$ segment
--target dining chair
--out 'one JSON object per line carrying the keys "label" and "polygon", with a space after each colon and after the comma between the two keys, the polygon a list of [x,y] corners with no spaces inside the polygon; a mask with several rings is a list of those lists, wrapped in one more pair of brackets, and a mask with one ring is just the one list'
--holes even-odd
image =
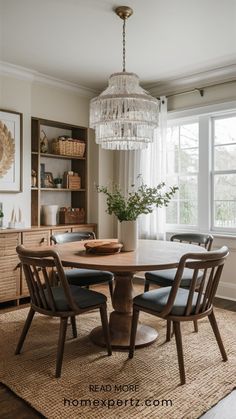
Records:
{"label": "dining chair", "polygon": [[[145,273],[145,277],[144,292],[149,291],[150,285],[152,283],[161,287],[172,286],[176,273],[176,269],[166,269],[168,270],[163,270],[147,272]],[[206,250],[210,251],[212,246],[213,236],[209,234],[184,233],[180,233],[171,236],[170,241],[174,241],[181,242],[203,246]],[[191,272],[186,268],[184,271],[182,276],[181,287],[188,288],[190,284],[191,280]],[[171,337],[171,323],[167,322],[167,331],[166,340],[169,341]],[[201,270],[198,274],[198,283],[200,283],[203,276]],[[195,332],[198,332],[198,326],[197,321],[194,321],[194,328]]]}
{"label": "dining chair", "polygon": [[[134,354],[136,331],[140,310],[164,319],[173,322],[176,343],[181,384],[185,384],[186,380],[185,373],[181,331],[181,322],[197,320],[207,316],[209,320],[221,353],[223,361],[227,361],[227,357],[215,317],[213,307],[213,302],[217,289],[221,275],[225,260],[228,254],[228,248],[224,245],[221,249],[204,253],[188,253],[182,256],[179,263],[172,286],[161,288],[155,290],[149,291],[135,297],[133,301],[133,313],[129,354],[129,358],[132,358]],[[180,287],[185,268],[187,268],[191,271],[191,279],[188,289]],[[198,288],[198,279],[199,269],[203,272],[202,280]]]}
{"label": "dining chair", "polygon": [[[73,337],[77,338],[76,320],[76,316],[92,310],[99,309],[100,313],[104,337],[108,354],[110,356],[112,352],[110,343],[106,303],[107,297],[100,293],[69,284],[66,277],[64,270],[57,252],[53,250],[40,250],[34,251],[25,249],[21,244],[16,249],[23,268],[31,299],[29,312],[15,351],[16,355],[20,353],[34,316],[36,312],[46,315],[60,318],[60,322],[59,337],[57,351],[56,370],[55,375],[57,378],[61,376],[61,372],[68,319],[71,318]],[[56,269],[59,280],[59,286],[52,286],[50,279],[50,270]]]}
{"label": "dining chair", "polygon": [[[69,283],[69,284],[89,288],[90,285],[92,285],[104,283],[108,283],[111,299],[113,294],[113,279],[114,277],[112,273],[107,271],[103,271],[88,269],[74,268],[65,270],[65,274]],[[51,236],[51,241],[55,244],[61,244],[70,242],[74,242],[78,241],[96,239],[94,232],[71,232],[60,234],[56,234]]]}

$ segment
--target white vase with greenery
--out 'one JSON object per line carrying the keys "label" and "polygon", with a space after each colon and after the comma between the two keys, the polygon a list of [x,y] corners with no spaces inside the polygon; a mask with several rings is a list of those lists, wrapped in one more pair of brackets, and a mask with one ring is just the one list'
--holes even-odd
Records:
{"label": "white vase with greenery", "polygon": [[118,219],[118,239],[123,245],[123,251],[128,251],[135,250],[137,246],[137,240],[138,236],[137,231],[137,219],[139,215],[151,213],[157,207],[167,206],[173,196],[178,188],[174,186],[166,190],[165,183],[163,182],[154,187],[150,187],[142,182],[140,186],[131,185],[131,186],[127,194],[123,194],[119,186],[115,185],[111,188],[103,186],[97,186],[97,191],[106,194],[107,211],[109,215],[114,214]]}
{"label": "white vase with greenery", "polygon": [[133,251],[137,248],[138,238],[138,227],[137,220],[134,220],[130,221],[121,221],[123,222],[118,221],[118,239],[119,243],[122,243],[123,245],[122,251]]}

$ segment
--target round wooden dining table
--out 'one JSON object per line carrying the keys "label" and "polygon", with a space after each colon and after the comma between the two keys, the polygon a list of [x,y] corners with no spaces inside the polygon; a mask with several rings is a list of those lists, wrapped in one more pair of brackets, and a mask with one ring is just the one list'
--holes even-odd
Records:
{"label": "round wooden dining table", "polygon": [[[117,349],[127,349],[129,345],[132,316],[133,294],[133,277],[136,271],[146,271],[176,268],[182,255],[189,253],[206,252],[206,249],[200,246],[177,242],[150,240],[139,240],[137,250],[130,252],[122,252],[110,255],[103,255],[87,254],[85,251],[84,242],[74,242],[54,246],[59,253],[63,266],[79,268],[102,270],[113,272],[115,279],[115,287],[112,300],[112,305],[115,310],[110,313],[109,324],[112,348]],[[155,329],[144,324],[139,324],[136,337],[136,347],[141,347],[149,345],[156,340],[158,333]],[[105,345],[101,326],[93,329],[90,336],[93,342],[104,347]]]}

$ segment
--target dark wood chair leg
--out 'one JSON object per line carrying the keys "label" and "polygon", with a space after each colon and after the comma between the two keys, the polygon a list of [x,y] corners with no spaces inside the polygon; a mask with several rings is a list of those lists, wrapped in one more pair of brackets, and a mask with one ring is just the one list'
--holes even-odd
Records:
{"label": "dark wood chair leg", "polygon": [[108,354],[109,356],[112,355],[112,351],[111,347],[110,338],[109,328],[107,314],[107,309],[105,304],[100,307],[100,313],[102,325],[104,337],[107,349]]}
{"label": "dark wood chair leg", "polygon": [[168,343],[171,339],[171,334],[172,324],[170,320],[167,320],[167,325],[166,336],[166,340]]}
{"label": "dark wood chair leg", "polygon": [[110,280],[108,283],[110,295],[112,299],[113,293],[113,280]]}
{"label": "dark wood chair leg", "polygon": [[216,319],[213,310],[210,315],[208,317],[212,328],[217,342],[222,356],[223,361],[226,362],[228,359],[221,337],[218,327]]}
{"label": "dark wood chair leg", "polygon": [[68,319],[67,317],[65,318],[62,317],[60,321],[60,327],[59,336],[57,353],[56,368],[56,375],[55,373],[56,378],[59,378],[61,375],[61,370],[63,358],[64,351],[64,347],[66,335],[67,325]]}
{"label": "dark wood chair leg", "polygon": [[185,384],[186,380],[185,374],[184,361],[182,344],[182,340],[180,324],[179,322],[173,322],[175,336],[176,342],[177,351],[179,368],[181,385]]}
{"label": "dark wood chair leg", "polygon": [[77,338],[77,333],[76,320],[75,316],[71,316],[71,322],[73,337],[76,338]]}
{"label": "dark wood chair leg", "polygon": [[198,324],[197,320],[195,320],[193,321],[194,325],[194,332],[198,333]]}
{"label": "dark wood chair leg", "polygon": [[20,353],[25,339],[28,332],[34,316],[35,312],[31,307],[28,314],[19,340],[15,351],[15,355],[19,354]]}
{"label": "dark wood chair leg", "polygon": [[144,292],[148,292],[149,291],[150,283],[148,280],[145,280],[144,288]]}
{"label": "dark wood chair leg", "polygon": [[135,346],[135,341],[137,329],[139,314],[139,310],[135,309],[133,311],[132,323],[131,330],[130,340],[129,357],[130,359],[133,358]]}

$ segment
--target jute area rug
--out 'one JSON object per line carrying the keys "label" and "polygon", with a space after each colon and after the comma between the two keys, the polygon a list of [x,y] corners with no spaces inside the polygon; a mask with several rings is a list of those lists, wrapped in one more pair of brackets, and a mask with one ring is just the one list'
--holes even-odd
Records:
{"label": "jute area rug", "polygon": [[157,328],[160,334],[157,342],[149,347],[137,350],[133,359],[128,361],[126,352],[114,352],[111,357],[106,356],[106,352],[92,343],[89,338],[89,332],[100,323],[98,313],[92,313],[77,317],[77,323],[79,335],[77,339],[72,339],[71,328],[68,328],[62,374],[60,379],[54,379],[56,349],[58,334],[58,320],[41,315],[36,315],[27,338],[21,355],[14,357],[14,350],[26,317],[28,308],[0,315],[0,352],[1,356],[0,369],[0,381],[7,386],[47,418],[54,419],[72,418],[97,419],[110,418],[149,418],[166,419],[197,418],[233,390],[236,385],[236,313],[222,310],[215,310],[224,343],[229,357],[229,362],[223,363],[208,320],[204,319],[199,322],[199,333],[193,333],[193,324],[187,324],[182,326],[187,384],[180,387],[175,340],[165,344],[165,322],[147,315],[141,315],[141,321]]}

